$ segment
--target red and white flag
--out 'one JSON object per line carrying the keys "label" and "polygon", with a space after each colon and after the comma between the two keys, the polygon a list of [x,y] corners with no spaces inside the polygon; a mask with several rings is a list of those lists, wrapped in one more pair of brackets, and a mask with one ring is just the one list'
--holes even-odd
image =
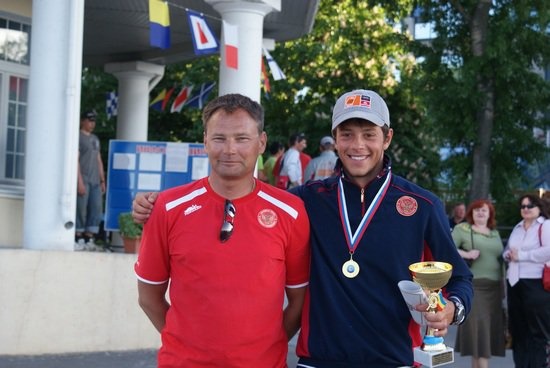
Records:
{"label": "red and white flag", "polygon": [[185,103],[190,96],[193,88],[192,84],[191,86],[184,86],[178,94],[175,99],[171,107],[171,113],[178,112],[180,112]]}
{"label": "red and white flag", "polygon": [[225,62],[227,67],[230,68],[238,69],[238,26],[230,24],[223,20],[224,50],[225,48]]}
{"label": "red and white flag", "polygon": [[282,79],[286,79],[284,72],[283,72],[267,50],[267,49],[263,48],[263,51],[269,66],[272,75],[274,80],[277,81]]}
{"label": "red and white flag", "polygon": [[195,54],[204,54],[217,53],[219,50],[218,42],[216,38],[207,23],[203,15],[194,11],[188,9],[187,11],[189,27],[190,26]]}

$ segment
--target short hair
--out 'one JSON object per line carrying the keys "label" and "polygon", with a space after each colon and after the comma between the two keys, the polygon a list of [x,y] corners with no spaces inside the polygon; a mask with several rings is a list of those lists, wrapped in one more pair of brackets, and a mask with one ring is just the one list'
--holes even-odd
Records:
{"label": "short hair", "polygon": [[526,198],[530,200],[529,201],[540,209],[540,215],[544,217],[545,218],[549,218],[549,214],[548,205],[547,201],[545,199],[541,198],[537,195],[528,193],[530,194],[525,194],[520,197],[518,201],[518,205],[521,206],[522,201]]}
{"label": "short hair", "polygon": [[278,141],[273,141],[269,146],[268,150],[271,155],[275,155],[280,150],[284,148],[283,144],[282,143]]}
{"label": "short hair", "polygon": [[289,146],[293,146],[295,143],[300,142],[306,139],[306,137],[304,133],[295,133],[291,135],[289,139]]}
{"label": "short hair", "polygon": [[336,133],[338,130],[338,128],[343,127],[343,126],[348,124],[353,125],[362,125],[367,123],[372,124],[378,127],[380,127],[383,133],[384,139],[388,136],[390,128],[388,125],[379,126],[373,123],[368,120],[357,118],[353,118],[346,120],[338,125],[333,132],[336,137]]}
{"label": "short hair", "polygon": [[[473,211],[486,205],[488,206],[489,212],[489,217],[487,223],[487,227],[492,230],[496,228],[496,213],[495,209],[493,205],[490,200],[484,199],[479,199],[470,203],[466,211],[466,221],[470,224],[474,224],[473,215]],[[458,203],[457,206],[462,204],[464,203]]]}
{"label": "short hair", "polygon": [[234,93],[220,96],[209,102],[203,110],[202,115],[203,127],[205,134],[207,131],[207,125],[212,116],[220,109],[228,113],[233,113],[238,110],[241,109],[247,112],[250,116],[257,124],[258,132],[262,133],[264,129],[264,111],[261,105],[249,98],[240,94]]}

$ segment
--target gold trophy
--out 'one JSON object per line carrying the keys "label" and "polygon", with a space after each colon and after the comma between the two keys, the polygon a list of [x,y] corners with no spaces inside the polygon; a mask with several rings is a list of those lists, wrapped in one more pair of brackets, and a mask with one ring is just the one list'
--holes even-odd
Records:
{"label": "gold trophy", "polygon": [[[444,307],[444,302],[441,293],[441,289],[446,285],[452,274],[452,265],[442,262],[419,262],[408,266],[414,282],[418,283],[425,291],[428,296],[428,313],[434,313]],[[422,346],[414,348],[414,360],[422,364],[427,367],[435,367],[454,362],[454,349],[445,345],[442,337],[438,337],[434,336],[434,329],[427,327]]]}

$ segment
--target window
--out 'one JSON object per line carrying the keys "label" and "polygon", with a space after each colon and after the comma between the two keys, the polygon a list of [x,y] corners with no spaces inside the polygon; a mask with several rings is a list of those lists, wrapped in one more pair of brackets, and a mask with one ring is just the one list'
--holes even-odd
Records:
{"label": "window", "polygon": [[30,26],[21,22],[10,20],[0,17],[0,60],[26,65],[30,65]]}
{"label": "window", "polygon": [[6,179],[24,179],[25,145],[26,122],[27,100],[28,80],[14,76],[9,76],[9,83],[8,111],[7,124],[7,138],[6,145],[5,176]]}
{"label": "window", "polygon": [[0,185],[6,185],[10,188],[23,186],[25,177],[25,163],[27,119],[30,52],[30,21],[26,22],[23,18],[12,16],[3,12],[0,16]]}

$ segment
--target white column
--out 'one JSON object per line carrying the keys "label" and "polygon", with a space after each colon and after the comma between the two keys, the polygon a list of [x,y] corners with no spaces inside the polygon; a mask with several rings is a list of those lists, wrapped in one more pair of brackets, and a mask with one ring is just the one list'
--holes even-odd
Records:
{"label": "white column", "polygon": [[118,80],[118,104],[117,127],[116,138],[125,140],[136,141],[146,141],[148,136],[149,93],[162,78],[164,74],[164,66],[138,61],[134,62],[118,63],[112,63],[105,65],[105,71],[116,76]]}
{"label": "white column", "polygon": [[39,0],[33,2],[32,37],[31,60],[26,145],[25,194],[23,228],[23,247],[29,249],[72,250],[74,245],[74,226],[76,206],[76,181],[81,78],[84,0],[54,1]]}
{"label": "white column", "polygon": [[261,88],[260,84],[263,29],[263,22],[265,15],[275,10],[280,12],[281,0],[246,1],[240,0],[205,0],[210,4],[221,14],[223,20],[238,27],[238,69],[228,68],[225,63],[225,54],[223,48],[223,41],[221,40],[220,51],[221,55],[220,66],[219,94],[240,93],[256,101],[260,101]]}

